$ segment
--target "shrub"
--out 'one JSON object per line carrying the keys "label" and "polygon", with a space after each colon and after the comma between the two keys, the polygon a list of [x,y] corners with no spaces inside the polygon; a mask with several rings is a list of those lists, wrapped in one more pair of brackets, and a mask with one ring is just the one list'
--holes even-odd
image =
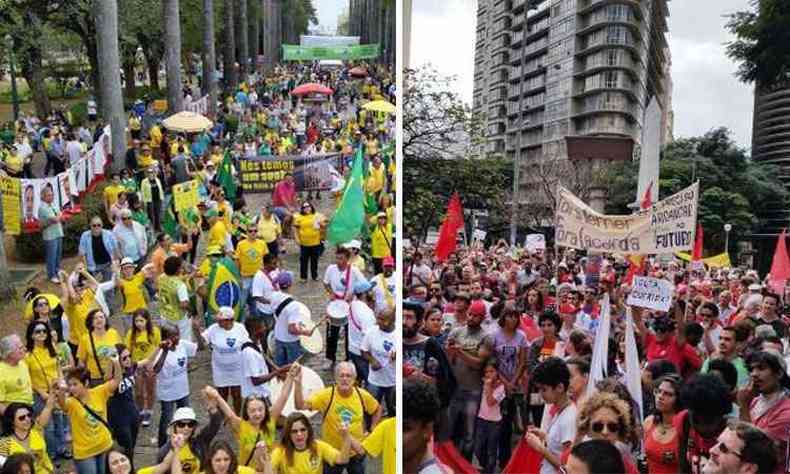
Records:
{"label": "shrub", "polygon": [[[104,210],[103,199],[103,191],[107,184],[106,182],[101,182],[96,187],[93,192],[83,195],[80,204],[82,211],[78,214],[72,216],[64,225],[63,257],[77,256],[80,237],[84,231],[88,230],[90,219],[97,215],[102,217],[106,228],[107,222]],[[44,261],[44,245],[40,231],[35,233],[23,234],[15,237],[15,246],[17,258],[21,261],[28,263],[39,263]]]}
{"label": "shrub", "polygon": [[76,126],[87,123],[87,102],[80,101],[70,107],[71,117],[73,125]]}

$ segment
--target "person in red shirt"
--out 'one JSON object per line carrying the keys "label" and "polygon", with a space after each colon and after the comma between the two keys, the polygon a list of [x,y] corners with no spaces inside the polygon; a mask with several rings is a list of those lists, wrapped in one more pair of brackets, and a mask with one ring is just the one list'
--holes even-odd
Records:
{"label": "person in red shirt", "polygon": [[654,331],[649,330],[643,320],[641,308],[633,307],[633,316],[645,349],[648,362],[659,359],[666,359],[674,364],[679,373],[687,377],[700,369],[703,362],[692,346],[686,343],[685,326],[686,320],[684,304],[678,302],[674,310],[675,316],[674,322],[669,316],[662,316],[655,319],[653,325]]}
{"label": "person in red shirt", "polygon": [[283,233],[288,232],[291,227],[292,215],[297,210],[296,193],[296,187],[293,175],[290,173],[286,173],[282,180],[277,182],[272,193],[272,205],[274,208],[274,212],[280,220],[282,224]]}
{"label": "person in red shirt", "polygon": [[701,474],[703,467],[707,464],[711,451],[718,443],[718,438],[727,426],[728,420],[727,416],[732,410],[728,387],[718,374],[697,374],[681,386],[680,400],[683,405],[688,408],[679,413],[674,420],[676,428],[679,432],[679,456],[680,466],[679,473]]}

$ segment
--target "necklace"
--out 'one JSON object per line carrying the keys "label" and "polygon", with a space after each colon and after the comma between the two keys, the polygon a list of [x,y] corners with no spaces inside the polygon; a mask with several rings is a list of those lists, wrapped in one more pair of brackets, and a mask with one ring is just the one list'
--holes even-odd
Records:
{"label": "necklace", "polygon": [[26,443],[30,435],[30,431],[27,431],[27,432],[24,437],[20,437],[17,433],[19,432],[16,430],[14,430],[14,437],[23,444]]}

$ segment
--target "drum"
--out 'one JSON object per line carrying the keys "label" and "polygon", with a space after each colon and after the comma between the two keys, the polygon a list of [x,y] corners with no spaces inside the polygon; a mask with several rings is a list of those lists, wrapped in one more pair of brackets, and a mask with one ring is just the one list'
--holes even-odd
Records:
{"label": "drum", "polygon": [[275,346],[276,342],[274,332],[275,331],[271,330],[268,335],[267,339],[268,353],[270,357],[274,358],[275,354]]}
{"label": "drum", "polygon": [[309,354],[316,355],[320,354],[323,350],[323,339],[320,330],[316,329],[311,336],[307,336],[303,335],[300,336],[300,342],[303,349]]}
{"label": "drum", "polygon": [[[302,384],[303,396],[306,401],[313,393],[324,388],[324,383],[319,375],[313,370],[308,367],[302,366]],[[284,382],[275,377],[269,381],[270,399],[275,401],[279,396],[280,392],[283,388]],[[287,400],[281,415],[286,417],[295,411],[294,394],[293,389]],[[311,417],[317,413],[317,411],[297,410],[309,417]]]}
{"label": "drum", "polygon": [[330,324],[337,326],[345,326],[348,321],[348,317],[350,313],[350,304],[344,300],[333,300],[328,305],[326,309]]}

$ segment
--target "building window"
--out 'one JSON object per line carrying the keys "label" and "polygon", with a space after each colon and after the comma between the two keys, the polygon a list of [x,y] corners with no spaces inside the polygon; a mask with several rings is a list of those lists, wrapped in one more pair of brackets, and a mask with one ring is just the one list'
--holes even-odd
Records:
{"label": "building window", "polygon": [[604,86],[607,88],[616,88],[618,84],[618,80],[619,72],[617,71],[606,71],[604,74]]}

